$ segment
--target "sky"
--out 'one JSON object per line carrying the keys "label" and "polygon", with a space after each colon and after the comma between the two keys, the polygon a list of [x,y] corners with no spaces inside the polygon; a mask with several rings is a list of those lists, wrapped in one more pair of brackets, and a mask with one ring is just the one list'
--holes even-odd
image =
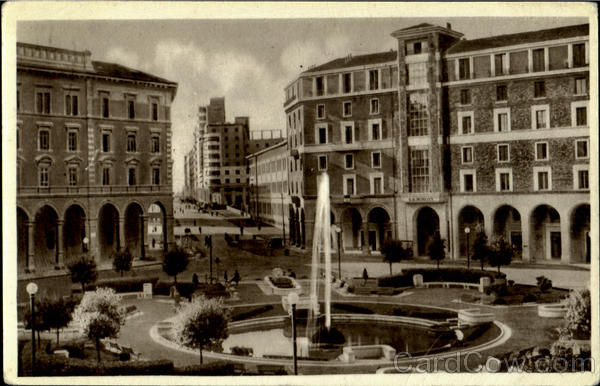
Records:
{"label": "sky", "polygon": [[114,62],[159,76],[178,83],[178,91],[172,106],[173,153],[174,165],[173,185],[175,193],[183,189],[183,157],[192,147],[197,107],[208,104],[210,97],[225,97],[227,119],[232,121],[235,116],[250,116],[250,130],[285,130],[285,117],[283,107],[285,86],[311,65],[318,65],[339,57],[385,51],[396,48],[395,41],[390,35],[395,30],[424,22],[445,26],[448,21],[453,29],[464,34],[467,39],[585,23],[587,18],[529,17],[508,17],[378,18],[245,19],[103,20],[18,21],[17,28],[17,41],[77,50],[88,50],[92,52],[92,60]]}

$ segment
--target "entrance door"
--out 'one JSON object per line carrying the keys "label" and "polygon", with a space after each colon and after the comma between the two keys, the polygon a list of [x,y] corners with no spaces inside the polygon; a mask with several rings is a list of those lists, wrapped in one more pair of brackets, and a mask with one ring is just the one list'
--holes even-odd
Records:
{"label": "entrance door", "polygon": [[512,231],[510,234],[510,241],[512,245],[516,248],[518,256],[521,257],[522,247],[522,235],[520,231]]}
{"label": "entrance door", "polygon": [[551,252],[551,258],[554,259],[560,259],[561,257],[561,233],[559,232],[551,232],[550,236],[551,238],[551,248],[550,246]]}
{"label": "entrance door", "polygon": [[377,247],[377,232],[375,231],[369,231],[368,235],[369,237],[369,245],[372,251],[376,251]]}

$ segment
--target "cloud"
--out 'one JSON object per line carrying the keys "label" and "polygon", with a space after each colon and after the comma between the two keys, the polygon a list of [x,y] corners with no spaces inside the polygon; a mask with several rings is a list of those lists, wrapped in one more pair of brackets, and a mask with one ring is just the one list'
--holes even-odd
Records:
{"label": "cloud", "polygon": [[141,69],[139,56],[135,53],[133,51],[129,51],[123,47],[119,46],[116,46],[109,49],[106,54],[106,60],[121,64],[128,67],[135,69]]}
{"label": "cloud", "polygon": [[290,76],[290,81],[301,72],[307,70],[310,66],[323,64],[336,58],[346,56],[351,51],[352,43],[349,37],[341,34],[330,36],[322,40],[310,39],[312,40],[297,40],[286,47],[282,52],[280,58],[280,63],[284,70],[286,75]]}

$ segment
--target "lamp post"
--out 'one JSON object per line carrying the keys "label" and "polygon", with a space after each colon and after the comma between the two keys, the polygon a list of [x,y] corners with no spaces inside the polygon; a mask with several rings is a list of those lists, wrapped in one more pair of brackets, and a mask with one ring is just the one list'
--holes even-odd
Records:
{"label": "lamp post", "polygon": [[34,305],[35,301],[35,295],[38,291],[38,287],[36,283],[30,282],[26,287],[26,292],[30,295],[31,303],[31,319],[32,343],[32,375],[35,374],[35,366],[36,360],[35,356],[36,352],[35,337],[35,309]]}
{"label": "lamp post", "polygon": [[299,295],[295,292],[290,292],[287,297],[288,303],[291,307],[292,311],[292,328],[293,350],[293,363],[294,375],[298,375],[297,362],[297,345],[296,340],[297,342],[296,333],[296,306],[299,300]]}
{"label": "lamp post", "polygon": [[469,243],[469,239],[470,229],[467,225],[467,227],[465,227],[464,231],[466,235],[466,250],[468,267],[469,271],[470,269],[470,262]]}

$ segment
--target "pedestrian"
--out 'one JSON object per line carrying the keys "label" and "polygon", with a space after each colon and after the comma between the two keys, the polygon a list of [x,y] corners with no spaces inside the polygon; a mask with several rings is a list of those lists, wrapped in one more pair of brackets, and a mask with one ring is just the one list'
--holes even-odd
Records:
{"label": "pedestrian", "polygon": [[199,227],[198,226],[199,234],[201,234],[202,230],[202,229],[203,228]]}
{"label": "pedestrian", "polygon": [[366,269],[366,266],[363,270],[362,276],[363,278],[363,286],[367,284],[366,283],[368,279],[369,278],[368,273]]}
{"label": "pedestrian", "polygon": [[243,235],[243,229],[244,231],[243,225],[240,225],[240,235]]}
{"label": "pedestrian", "polygon": [[199,281],[197,273],[194,273],[192,279],[192,281],[195,287],[197,287],[199,283]]}
{"label": "pedestrian", "polygon": [[262,230],[261,229],[261,224],[259,221],[258,226],[258,231]]}
{"label": "pedestrian", "polygon": [[296,273],[295,275],[294,271],[290,270],[289,273],[289,277],[294,278],[296,278]]}
{"label": "pedestrian", "polygon": [[226,269],[224,272],[224,281],[226,285],[228,282],[228,274]]}
{"label": "pedestrian", "polygon": [[232,278],[232,283],[233,281],[236,285],[236,287],[241,280],[241,279],[240,275],[237,269],[236,269]]}

